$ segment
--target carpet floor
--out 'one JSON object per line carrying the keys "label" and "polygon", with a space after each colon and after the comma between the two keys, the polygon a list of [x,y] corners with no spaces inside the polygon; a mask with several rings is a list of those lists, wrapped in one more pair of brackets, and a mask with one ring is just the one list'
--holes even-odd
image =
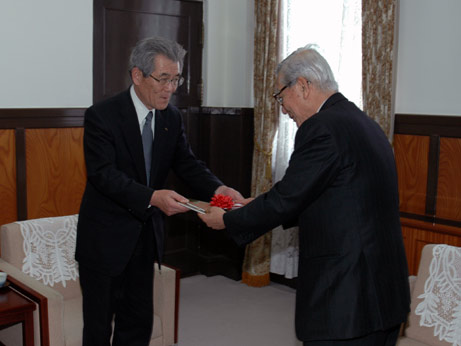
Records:
{"label": "carpet floor", "polygon": [[295,292],[292,288],[272,282],[268,287],[254,288],[222,276],[207,277],[202,275],[197,275],[181,279],[179,315],[178,346],[302,346],[295,336],[294,325]]}

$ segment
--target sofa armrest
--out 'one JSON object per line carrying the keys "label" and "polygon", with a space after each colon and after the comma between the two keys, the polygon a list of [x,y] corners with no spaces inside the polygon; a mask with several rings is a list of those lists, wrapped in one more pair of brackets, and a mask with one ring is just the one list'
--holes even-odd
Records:
{"label": "sofa armrest", "polygon": [[410,276],[409,277],[410,294],[411,295],[412,295],[414,290],[415,285],[417,277],[418,276],[412,275]]}
{"label": "sofa armrest", "polygon": [[[57,345],[64,345],[63,324],[63,314],[64,300],[62,294],[38,281],[24,273],[14,266],[0,258],[0,270],[8,273],[8,280],[13,288],[26,296],[37,304],[38,308],[34,313],[34,332],[36,343],[39,339],[42,346]],[[53,321],[49,325],[48,321]]]}
{"label": "sofa armrest", "polygon": [[155,263],[154,286],[154,312],[161,318],[164,340],[164,345],[171,345],[177,342],[178,305],[179,301],[179,279],[180,275],[178,270],[162,264],[160,271],[157,263]]}

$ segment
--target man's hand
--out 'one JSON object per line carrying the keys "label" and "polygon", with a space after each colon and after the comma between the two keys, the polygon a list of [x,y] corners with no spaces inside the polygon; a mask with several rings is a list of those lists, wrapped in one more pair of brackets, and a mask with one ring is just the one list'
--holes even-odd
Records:
{"label": "man's hand", "polygon": [[244,200],[243,196],[239,192],[232,188],[225,185],[221,185],[216,189],[215,194],[220,194],[228,196],[232,198],[235,203],[240,203]]}
{"label": "man's hand", "polygon": [[238,202],[243,206],[244,206],[251,202],[256,198],[252,197],[249,197],[251,198],[247,198],[240,201]]}
{"label": "man's hand", "polygon": [[222,209],[217,207],[211,207],[207,212],[206,214],[197,214],[202,221],[206,223],[207,226],[213,229],[217,230],[221,230],[225,228],[225,225],[223,220],[223,216],[226,212]]}
{"label": "man's hand", "polygon": [[178,202],[184,203],[188,203],[190,201],[184,197],[172,190],[155,190],[151,198],[150,205],[157,207],[168,216],[189,211],[189,209],[180,205]]}

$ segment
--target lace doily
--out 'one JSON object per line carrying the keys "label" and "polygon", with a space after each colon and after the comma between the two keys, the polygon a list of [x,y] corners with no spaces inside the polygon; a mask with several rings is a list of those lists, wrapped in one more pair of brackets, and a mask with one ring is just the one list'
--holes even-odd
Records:
{"label": "lace doily", "polygon": [[78,271],[76,262],[74,258],[76,241],[76,230],[78,215],[69,216],[48,218],[18,222],[24,240],[23,245],[25,256],[23,260],[23,264],[22,271],[34,278],[41,281],[46,285],[53,286],[60,281],[65,288],[67,280],[75,280],[78,276]]}
{"label": "lace doily", "polygon": [[297,226],[289,229],[284,229],[280,226],[279,226],[272,230],[271,256],[270,263],[270,272],[278,274],[290,279],[294,278],[298,276],[299,248],[299,238],[298,234],[299,230]]}
{"label": "lace doily", "polygon": [[417,297],[424,300],[418,304],[415,313],[421,317],[419,326],[434,327],[434,336],[438,336],[439,340],[448,342],[455,346],[461,346],[461,249],[455,247],[444,245],[436,245],[433,249],[433,258],[430,264],[429,275],[424,286],[424,293]]}

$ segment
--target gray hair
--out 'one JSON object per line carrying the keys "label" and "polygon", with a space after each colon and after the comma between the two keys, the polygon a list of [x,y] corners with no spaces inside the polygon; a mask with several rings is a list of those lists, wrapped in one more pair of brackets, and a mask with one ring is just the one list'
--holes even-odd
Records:
{"label": "gray hair", "polygon": [[129,60],[129,70],[131,75],[131,71],[134,67],[138,67],[142,72],[145,78],[152,73],[154,68],[154,60],[158,55],[162,55],[175,62],[179,62],[181,72],[183,68],[184,58],[187,52],[181,45],[174,41],[160,37],[150,37],[139,41],[132,50]]}
{"label": "gray hair", "polygon": [[276,71],[277,76],[281,72],[281,82],[290,86],[296,81],[298,77],[303,77],[322,91],[329,91],[338,92],[338,85],[335,79],[332,71],[328,63],[322,55],[313,47],[317,47],[313,44],[309,44],[304,47],[302,47],[293,52],[278,65]]}

